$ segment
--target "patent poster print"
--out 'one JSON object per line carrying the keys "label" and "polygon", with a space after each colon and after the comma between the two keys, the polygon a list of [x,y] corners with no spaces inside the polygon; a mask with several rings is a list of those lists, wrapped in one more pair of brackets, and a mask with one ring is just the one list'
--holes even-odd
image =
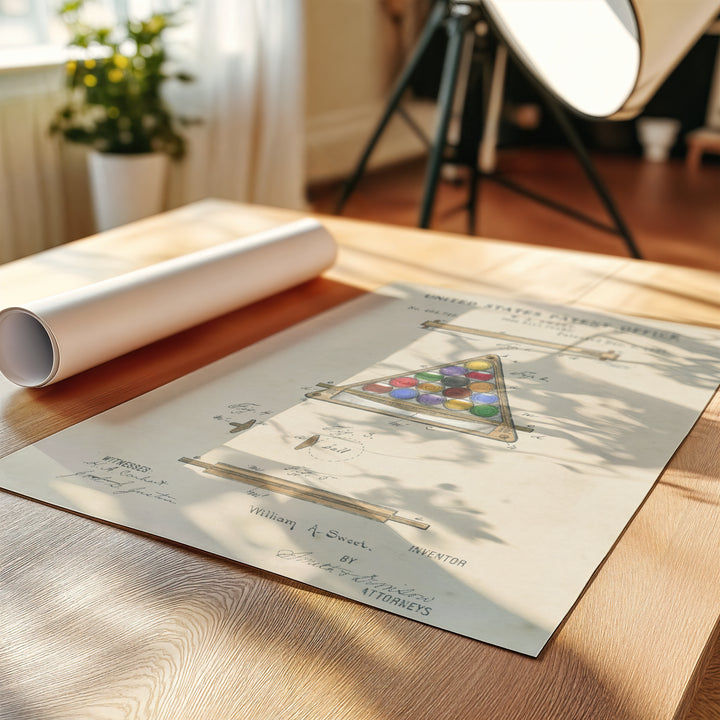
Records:
{"label": "patent poster print", "polygon": [[171,539],[274,572],[394,614],[536,657],[566,616],[714,392],[720,372],[720,339],[716,331],[519,301],[473,296],[429,288],[393,286],[345,305],[0,461],[0,482],[4,487],[89,515]]}
{"label": "patent poster print", "polygon": [[[692,423],[696,413],[681,408],[689,395],[676,384],[687,366],[681,346],[685,340],[673,328],[647,326],[583,312],[454,297],[430,292],[407,308],[409,320],[417,310],[434,318],[421,321],[417,338],[378,363],[337,379],[321,380],[295,406],[243,432],[201,457],[182,459],[209,474],[245,482],[267,491],[254,510],[271,524],[287,517],[287,506],[279,494],[333,507],[348,516],[344,522],[309,523],[303,543],[282,551],[283,563],[328,588],[415,619],[417,608],[402,592],[422,596],[425,621],[530,654],[537,654],[574,602],[644,497],[681,438],[678,429]],[[713,385],[711,351],[707,345],[697,381],[699,403],[707,402]],[[671,395],[658,399],[658,387],[673,395],[663,421],[656,416]],[[358,578],[372,578],[379,588],[357,587]],[[351,547],[337,558],[338,536]],[[347,530],[359,516],[366,520],[354,533]],[[377,326],[356,341],[372,341]]]}

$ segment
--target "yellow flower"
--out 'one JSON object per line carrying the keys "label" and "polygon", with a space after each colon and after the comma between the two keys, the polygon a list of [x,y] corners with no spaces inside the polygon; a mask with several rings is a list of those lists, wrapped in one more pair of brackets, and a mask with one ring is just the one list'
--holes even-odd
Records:
{"label": "yellow flower", "polygon": [[88,69],[92,69],[96,66],[96,62],[94,59],[90,58],[91,59],[86,59],[84,62],[84,66]]}
{"label": "yellow flower", "polygon": [[165,27],[165,20],[161,16],[155,15],[146,23],[147,30],[154,34],[158,33],[162,29]]}
{"label": "yellow flower", "polygon": [[74,61],[68,61],[66,65],[66,70],[68,74],[72,74],[76,71],[77,63]]}
{"label": "yellow flower", "polygon": [[123,69],[127,67],[129,63],[128,58],[123,55],[115,54],[113,57],[113,62],[117,68]]}
{"label": "yellow flower", "polygon": [[122,70],[118,68],[112,68],[108,73],[108,78],[111,82],[116,83],[120,82],[123,78],[124,74]]}
{"label": "yellow flower", "polygon": [[97,85],[97,78],[93,75],[86,75],[83,79],[84,84],[89,88],[94,87]]}

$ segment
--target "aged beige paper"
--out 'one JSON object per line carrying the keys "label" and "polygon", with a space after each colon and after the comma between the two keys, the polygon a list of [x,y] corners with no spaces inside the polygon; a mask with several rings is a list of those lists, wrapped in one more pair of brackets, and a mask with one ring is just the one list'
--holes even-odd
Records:
{"label": "aged beige paper", "polygon": [[560,624],[715,391],[720,373],[720,334],[713,330],[417,287],[395,286],[366,296],[1,460],[0,485],[16,492],[269,570],[393,613],[536,657]]}

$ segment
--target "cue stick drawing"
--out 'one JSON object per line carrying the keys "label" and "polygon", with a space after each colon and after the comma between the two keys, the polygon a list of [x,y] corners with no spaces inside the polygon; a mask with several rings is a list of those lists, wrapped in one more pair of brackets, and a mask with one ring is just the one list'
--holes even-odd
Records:
{"label": "cue stick drawing", "polygon": [[212,464],[196,459],[183,457],[178,460],[185,464],[202,468],[206,473],[227,479],[235,480],[305,501],[323,505],[330,508],[354,514],[383,523],[390,521],[412,526],[424,530],[428,529],[430,525],[420,521],[398,515],[397,511],[350,497],[265,474],[261,472],[245,469],[222,462]]}

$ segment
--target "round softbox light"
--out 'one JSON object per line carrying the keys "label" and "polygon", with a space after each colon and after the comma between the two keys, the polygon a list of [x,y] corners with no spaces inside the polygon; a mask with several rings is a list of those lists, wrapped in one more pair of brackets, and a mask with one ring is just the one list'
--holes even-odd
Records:
{"label": "round softbox light", "polygon": [[577,113],[596,118],[628,119],[639,114],[663,81],[719,13],[720,3],[716,0],[485,0],[484,6],[490,19],[509,48],[542,85]]}

